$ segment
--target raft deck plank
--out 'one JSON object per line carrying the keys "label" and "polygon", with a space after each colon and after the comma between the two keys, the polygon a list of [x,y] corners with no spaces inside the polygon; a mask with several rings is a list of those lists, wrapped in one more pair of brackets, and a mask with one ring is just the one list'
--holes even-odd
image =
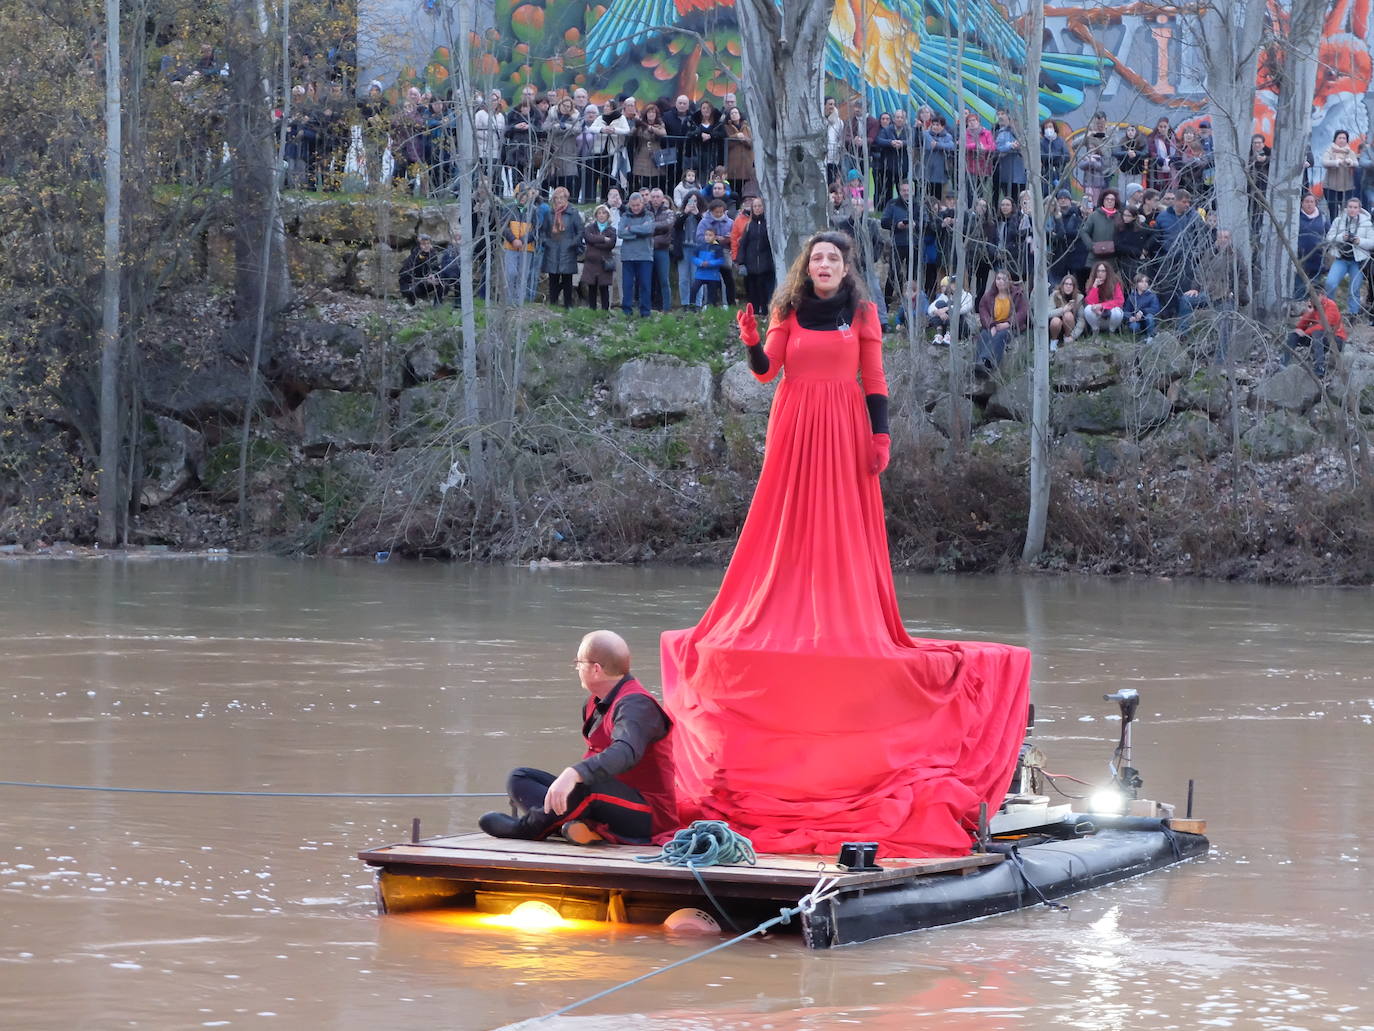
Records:
{"label": "raft deck plank", "polygon": [[[614,887],[621,881],[660,882],[664,891],[678,891],[697,882],[691,870],[659,863],[636,863],[635,856],[655,854],[653,846],[611,845],[578,846],[557,840],[531,841],[493,838],[480,832],[384,846],[359,852],[357,858],[386,870],[461,880],[533,880],[548,884],[565,877],[568,884]],[[732,885],[741,893],[770,897],[774,891],[792,897],[812,889],[821,873],[839,878],[838,887],[848,890],[886,885],[932,874],[966,871],[1002,862],[1000,854],[978,854],[949,858],[883,859],[879,871],[844,872],[821,856],[759,854],[757,865],[718,865],[698,869],[711,885]]]}

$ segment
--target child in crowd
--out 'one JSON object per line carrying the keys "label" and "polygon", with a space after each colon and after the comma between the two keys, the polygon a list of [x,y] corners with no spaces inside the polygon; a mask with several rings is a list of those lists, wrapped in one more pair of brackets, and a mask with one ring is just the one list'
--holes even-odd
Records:
{"label": "child in crowd", "polygon": [[674,207],[680,211],[684,208],[687,197],[698,193],[700,186],[698,182],[698,174],[696,168],[689,168],[684,171],[681,181],[674,187],[673,194]]}
{"label": "child in crowd", "polygon": [[1162,305],[1156,293],[1152,291],[1150,278],[1145,273],[1140,273],[1135,276],[1134,288],[1127,296],[1125,308],[1127,315],[1127,327],[1134,334],[1144,333],[1146,346],[1153,344],[1157,319]]}
{"label": "child in crowd", "polygon": [[948,346],[951,342],[951,331],[962,338],[968,336],[971,329],[970,318],[973,312],[973,293],[967,289],[961,293],[957,322],[951,318],[954,309],[955,281],[954,277],[946,276],[939,283],[939,292],[931,302],[927,310],[929,322],[936,331],[932,343],[938,346]]}
{"label": "child in crowd", "polygon": [[722,273],[728,266],[723,242],[719,240],[714,229],[707,228],[705,232],[705,243],[698,248],[695,260],[696,271],[692,289],[692,297],[697,297],[704,293],[703,304],[707,306],[717,304],[724,307],[722,299]]}
{"label": "child in crowd", "polygon": [[1337,351],[1341,351],[1347,338],[1347,334],[1338,305],[1326,294],[1322,284],[1313,282],[1308,301],[1293,330],[1286,340],[1281,360],[1282,366],[1288,367],[1297,347],[1309,347],[1312,356],[1313,370],[1318,379],[1326,376],[1326,344],[1329,335],[1334,337]]}
{"label": "child in crowd", "polygon": [[857,198],[864,199],[864,190],[861,173],[858,169],[851,169],[847,174],[845,189],[845,196],[851,199]]}

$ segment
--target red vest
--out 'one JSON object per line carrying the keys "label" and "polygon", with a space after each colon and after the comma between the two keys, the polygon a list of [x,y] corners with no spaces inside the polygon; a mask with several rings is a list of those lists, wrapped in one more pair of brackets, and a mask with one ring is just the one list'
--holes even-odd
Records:
{"label": "red vest", "polygon": [[[636,765],[619,775],[617,779],[639,791],[651,808],[653,835],[670,834],[679,829],[675,787],[671,720],[664,714],[669,730],[663,737],[653,742]],[[615,705],[635,693],[654,699],[633,676],[622,683],[615,695],[613,703],[602,719],[587,735],[588,749],[583,759],[599,754],[613,743]],[[583,709],[584,723],[591,719],[597,700],[589,696]]]}

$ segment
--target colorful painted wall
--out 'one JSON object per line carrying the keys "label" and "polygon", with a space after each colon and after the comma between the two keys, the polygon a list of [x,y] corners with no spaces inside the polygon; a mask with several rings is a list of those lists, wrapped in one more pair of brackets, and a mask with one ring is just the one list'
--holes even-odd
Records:
{"label": "colorful painted wall", "polygon": [[[496,0],[482,14],[474,71],[479,82],[512,91],[530,80],[543,88],[585,86],[596,98],[631,93],[643,99],[716,96],[734,89],[740,70],[740,45],[732,0]],[[955,46],[960,5],[953,0],[838,0],[825,67],[837,90],[864,91],[875,111],[925,102],[948,113],[966,105],[990,121],[996,106],[1020,94],[1026,43],[1022,23],[1028,0],[1014,0],[1010,7],[987,0],[963,0],[967,43],[961,56]],[[1099,106],[1113,122],[1151,125],[1163,113],[1176,123],[1200,117],[1206,106],[1205,71],[1197,48],[1186,45],[1177,6],[1108,0],[1099,4],[1047,4],[1044,67],[1039,86],[1041,109],[1078,129]],[[1312,143],[1319,154],[1339,127],[1360,138],[1370,131],[1371,0],[1333,0],[1324,29]],[[1255,102],[1256,130],[1271,135],[1275,98],[1271,87],[1274,55],[1266,55],[1259,72]],[[447,48],[435,47],[418,75],[435,87],[447,87]],[[1287,8],[1271,0],[1267,17],[1281,27]],[[962,97],[948,87],[961,63],[965,77]],[[412,0],[419,11],[435,12],[437,0]],[[747,104],[748,84],[739,91]]]}

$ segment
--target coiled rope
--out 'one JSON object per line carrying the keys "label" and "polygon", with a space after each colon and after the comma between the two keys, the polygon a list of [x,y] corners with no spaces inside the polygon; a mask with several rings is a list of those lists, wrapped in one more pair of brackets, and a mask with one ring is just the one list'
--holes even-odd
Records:
{"label": "coiled rope", "polygon": [[661,862],[674,866],[684,866],[690,870],[705,896],[730,930],[738,933],[740,929],[718,901],[699,872],[700,867],[722,864],[730,865],[741,863],[756,865],[757,857],[751,841],[745,836],[733,830],[723,821],[695,821],[687,828],[680,829],[663,847],[657,856],[636,856],[635,860],[642,863]]}
{"label": "coiled rope", "polygon": [[838,876],[826,876],[822,873],[813,889],[799,900],[796,906],[781,909],[778,915],[731,939],[570,1004],[552,1012],[500,1028],[496,1031],[518,1031],[555,1018],[655,976],[677,968],[729,947],[774,926],[788,923],[795,916],[812,912],[817,906],[837,896]]}
{"label": "coiled rope", "polygon": [[139,794],[202,796],[222,796],[295,798],[407,799],[436,798],[480,798],[507,797],[505,792],[491,793],[375,793],[206,790],[152,788],[141,788],[26,782],[0,781],[0,787]]}

